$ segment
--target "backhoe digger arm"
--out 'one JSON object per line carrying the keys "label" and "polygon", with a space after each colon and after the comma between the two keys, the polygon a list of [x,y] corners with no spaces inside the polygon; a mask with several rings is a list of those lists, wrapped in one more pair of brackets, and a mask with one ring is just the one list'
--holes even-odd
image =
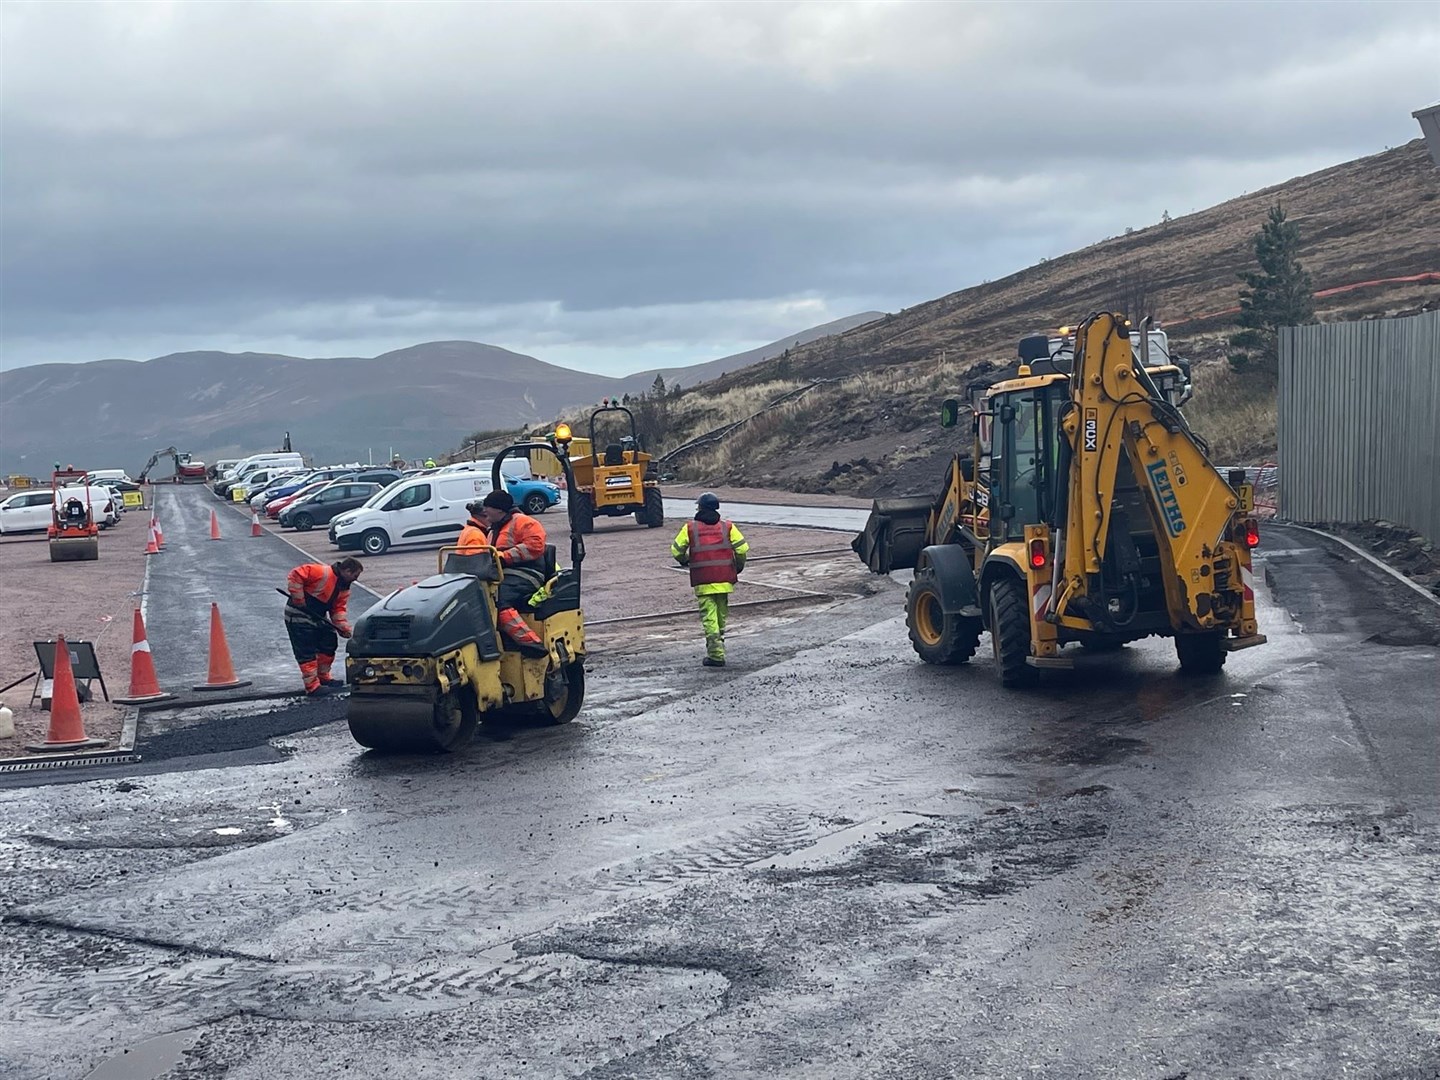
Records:
{"label": "backhoe digger arm", "polygon": [[1253,594],[1248,583],[1249,551],[1232,538],[1240,500],[1200,448],[1181,416],[1160,395],[1133,353],[1127,327],[1119,316],[1103,313],[1092,316],[1078,329],[1068,408],[1061,424],[1072,449],[1063,556],[1064,586],[1055,612],[1063,618],[1066,606],[1086,607],[1095,618],[1094,605],[1077,604],[1102,572],[1119,469],[1127,456],[1146,505],[1157,542],[1171,624],[1176,631],[1230,628],[1238,635],[1255,633]]}

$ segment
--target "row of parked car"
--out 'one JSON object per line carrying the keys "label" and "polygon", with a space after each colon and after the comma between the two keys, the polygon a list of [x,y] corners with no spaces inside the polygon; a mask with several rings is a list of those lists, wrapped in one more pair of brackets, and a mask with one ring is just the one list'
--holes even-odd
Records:
{"label": "row of parked car", "polygon": [[[250,508],[276,521],[283,527],[304,531],[328,524],[330,541],[343,550],[360,550],[375,556],[396,545],[443,544],[457,537],[468,516],[466,504],[491,492],[491,461],[472,461],[428,469],[398,470],[351,464],[299,470],[288,464],[261,464],[219,478],[212,488],[218,496],[232,498],[235,487],[244,487]],[[560,503],[563,495],[555,484],[530,477],[528,460],[505,461],[505,486],[520,507],[534,516]]]}
{"label": "row of parked car", "polygon": [[47,531],[52,522],[54,506],[61,505],[68,499],[78,497],[83,502],[87,501],[86,490],[88,486],[88,504],[96,525],[104,530],[118,523],[126,509],[123,494],[125,490],[139,490],[138,486],[121,470],[101,470],[87,474],[83,482],[53,491],[50,487],[23,489],[0,500],[0,535]]}
{"label": "row of parked car", "polygon": [[400,472],[389,469],[377,469],[352,466],[330,466],[301,473],[282,471],[274,475],[263,473],[253,480],[260,489],[247,500],[253,510],[277,521],[283,527],[307,532],[318,525],[327,525],[336,515],[362,505],[377,492],[401,479]]}

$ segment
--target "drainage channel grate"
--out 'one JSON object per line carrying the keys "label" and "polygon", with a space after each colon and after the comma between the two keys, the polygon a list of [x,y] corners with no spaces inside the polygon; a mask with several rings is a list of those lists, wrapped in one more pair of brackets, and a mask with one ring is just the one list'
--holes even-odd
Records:
{"label": "drainage channel grate", "polygon": [[0,774],[26,772],[58,768],[115,764],[130,764],[139,763],[142,759],[141,754],[121,751],[102,754],[79,755],[65,758],[44,758],[28,761],[16,761],[0,762]]}

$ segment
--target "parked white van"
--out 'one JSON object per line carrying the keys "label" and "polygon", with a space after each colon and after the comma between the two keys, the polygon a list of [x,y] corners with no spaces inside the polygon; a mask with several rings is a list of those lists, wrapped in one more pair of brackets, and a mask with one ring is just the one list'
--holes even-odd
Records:
{"label": "parked white van", "polygon": [[231,489],[237,486],[251,487],[255,474],[263,470],[278,475],[282,471],[300,471],[305,468],[302,455],[297,452],[255,455],[240,462],[232,471],[225,474],[213,484],[212,491],[223,498],[228,497]]}
{"label": "parked white van", "polygon": [[[88,485],[88,503],[91,515],[97,527],[104,529],[116,524],[120,519],[122,502],[108,488],[98,485]],[[78,500],[83,506],[87,501],[87,486],[83,485],[62,487],[54,493],[53,505],[58,508],[63,507],[66,502],[72,499]]]}
{"label": "parked white van", "polygon": [[489,471],[446,474],[439,473],[402,479],[379,492],[360,508],[340,515],[332,522],[328,533],[330,541],[342,550],[360,550],[370,556],[381,555],[391,547],[425,544],[439,545],[456,540],[468,517],[466,503],[482,498],[492,490]]}
{"label": "parked white van", "polygon": [[303,456],[297,452],[277,452],[253,455],[238,462],[223,478],[233,480],[242,478],[249,472],[262,467],[286,467],[298,470],[304,468]]}

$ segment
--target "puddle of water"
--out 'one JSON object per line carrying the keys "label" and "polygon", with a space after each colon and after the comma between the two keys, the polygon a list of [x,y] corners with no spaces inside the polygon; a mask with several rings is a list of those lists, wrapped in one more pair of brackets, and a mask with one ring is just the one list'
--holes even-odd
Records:
{"label": "puddle of water", "polygon": [[926,815],[902,812],[888,815],[884,818],[849,827],[826,836],[813,844],[786,855],[770,857],[748,864],[750,868],[777,869],[789,869],[815,865],[834,858],[838,854],[877,837],[897,833],[930,820]]}
{"label": "puddle of water", "polygon": [[216,835],[229,836],[241,835],[244,830],[234,827],[223,827],[212,830]]}
{"label": "puddle of water", "polygon": [[185,1052],[199,1039],[200,1031],[188,1029],[150,1039],[107,1059],[86,1075],[85,1080],[153,1080],[181,1064]]}

